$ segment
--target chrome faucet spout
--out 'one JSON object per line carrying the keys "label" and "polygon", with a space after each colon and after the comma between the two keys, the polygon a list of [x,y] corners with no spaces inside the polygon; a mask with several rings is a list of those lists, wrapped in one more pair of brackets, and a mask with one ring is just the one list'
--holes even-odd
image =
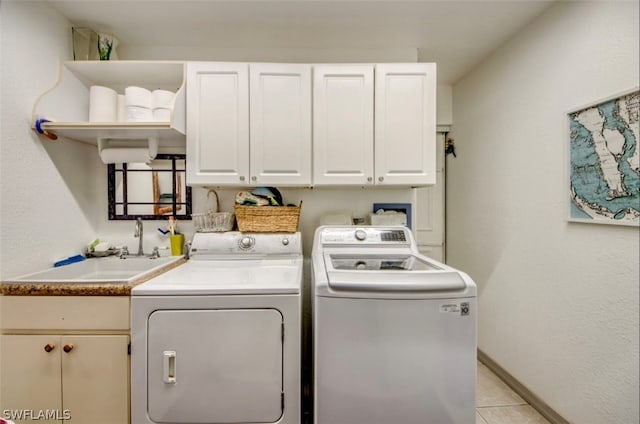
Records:
{"label": "chrome faucet spout", "polygon": [[134,237],[135,237],[139,238],[139,242],[138,251],[136,255],[137,256],[142,256],[144,255],[143,248],[143,223],[141,218],[137,218],[135,226]]}

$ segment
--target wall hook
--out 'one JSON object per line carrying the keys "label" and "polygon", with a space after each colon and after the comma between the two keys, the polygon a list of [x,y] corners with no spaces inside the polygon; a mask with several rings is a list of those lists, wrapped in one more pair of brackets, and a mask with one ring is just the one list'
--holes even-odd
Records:
{"label": "wall hook", "polygon": [[42,129],[41,125],[47,122],[51,122],[50,120],[42,118],[35,120],[35,128],[38,133],[43,135],[51,140],[57,140],[58,136],[57,135],[46,130]]}
{"label": "wall hook", "polygon": [[447,138],[445,142],[445,153],[446,155],[451,154],[453,154],[454,157],[457,157],[455,150],[454,139],[450,138]]}

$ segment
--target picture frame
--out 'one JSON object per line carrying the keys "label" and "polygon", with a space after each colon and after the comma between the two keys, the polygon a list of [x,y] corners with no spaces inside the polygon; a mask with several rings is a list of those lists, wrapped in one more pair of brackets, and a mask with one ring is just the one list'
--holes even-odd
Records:
{"label": "picture frame", "polygon": [[638,167],[639,131],[638,114],[640,99],[640,91],[637,87],[571,110],[566,113],[567,131],[566,165],[567,169],[567,219],[571,222],[633,226],[640,226],[640,176]]}

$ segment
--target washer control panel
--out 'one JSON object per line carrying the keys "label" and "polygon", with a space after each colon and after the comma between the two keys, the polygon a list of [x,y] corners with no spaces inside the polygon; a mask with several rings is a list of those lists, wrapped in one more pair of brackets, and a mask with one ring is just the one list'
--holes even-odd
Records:
{"label": "washer control panel", "polygon": [[338,228],[332,227],[327,227],[322,230],[321,237],[321,243],[329,245],[341,245],[364,244],[385,245],[394,244],[409,245],[411,241],[409,232],[410,230],[404,227],[342,227]]}

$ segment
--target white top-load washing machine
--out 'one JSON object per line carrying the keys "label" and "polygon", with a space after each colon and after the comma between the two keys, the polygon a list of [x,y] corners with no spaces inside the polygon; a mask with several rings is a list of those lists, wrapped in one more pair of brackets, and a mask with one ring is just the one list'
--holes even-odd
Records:
{"label": "white top-load washing machine", "polygon": [[300,392],[302,252],[300,234],[248,234],[230,232],[226,233],[196,233],[192,241],[190,261],[134,288],[132,292],[131,393],[132,423],[263,423],[300,424]]}
{"label": "white top-load washing machine", "polygon": [[313,301],[313,379],[315,424],[475,424],[476,364],[476,285],[466,274],[419,254],[410,230],[403,227],[347,227],[325,226],[316,230],[312,255]]}

